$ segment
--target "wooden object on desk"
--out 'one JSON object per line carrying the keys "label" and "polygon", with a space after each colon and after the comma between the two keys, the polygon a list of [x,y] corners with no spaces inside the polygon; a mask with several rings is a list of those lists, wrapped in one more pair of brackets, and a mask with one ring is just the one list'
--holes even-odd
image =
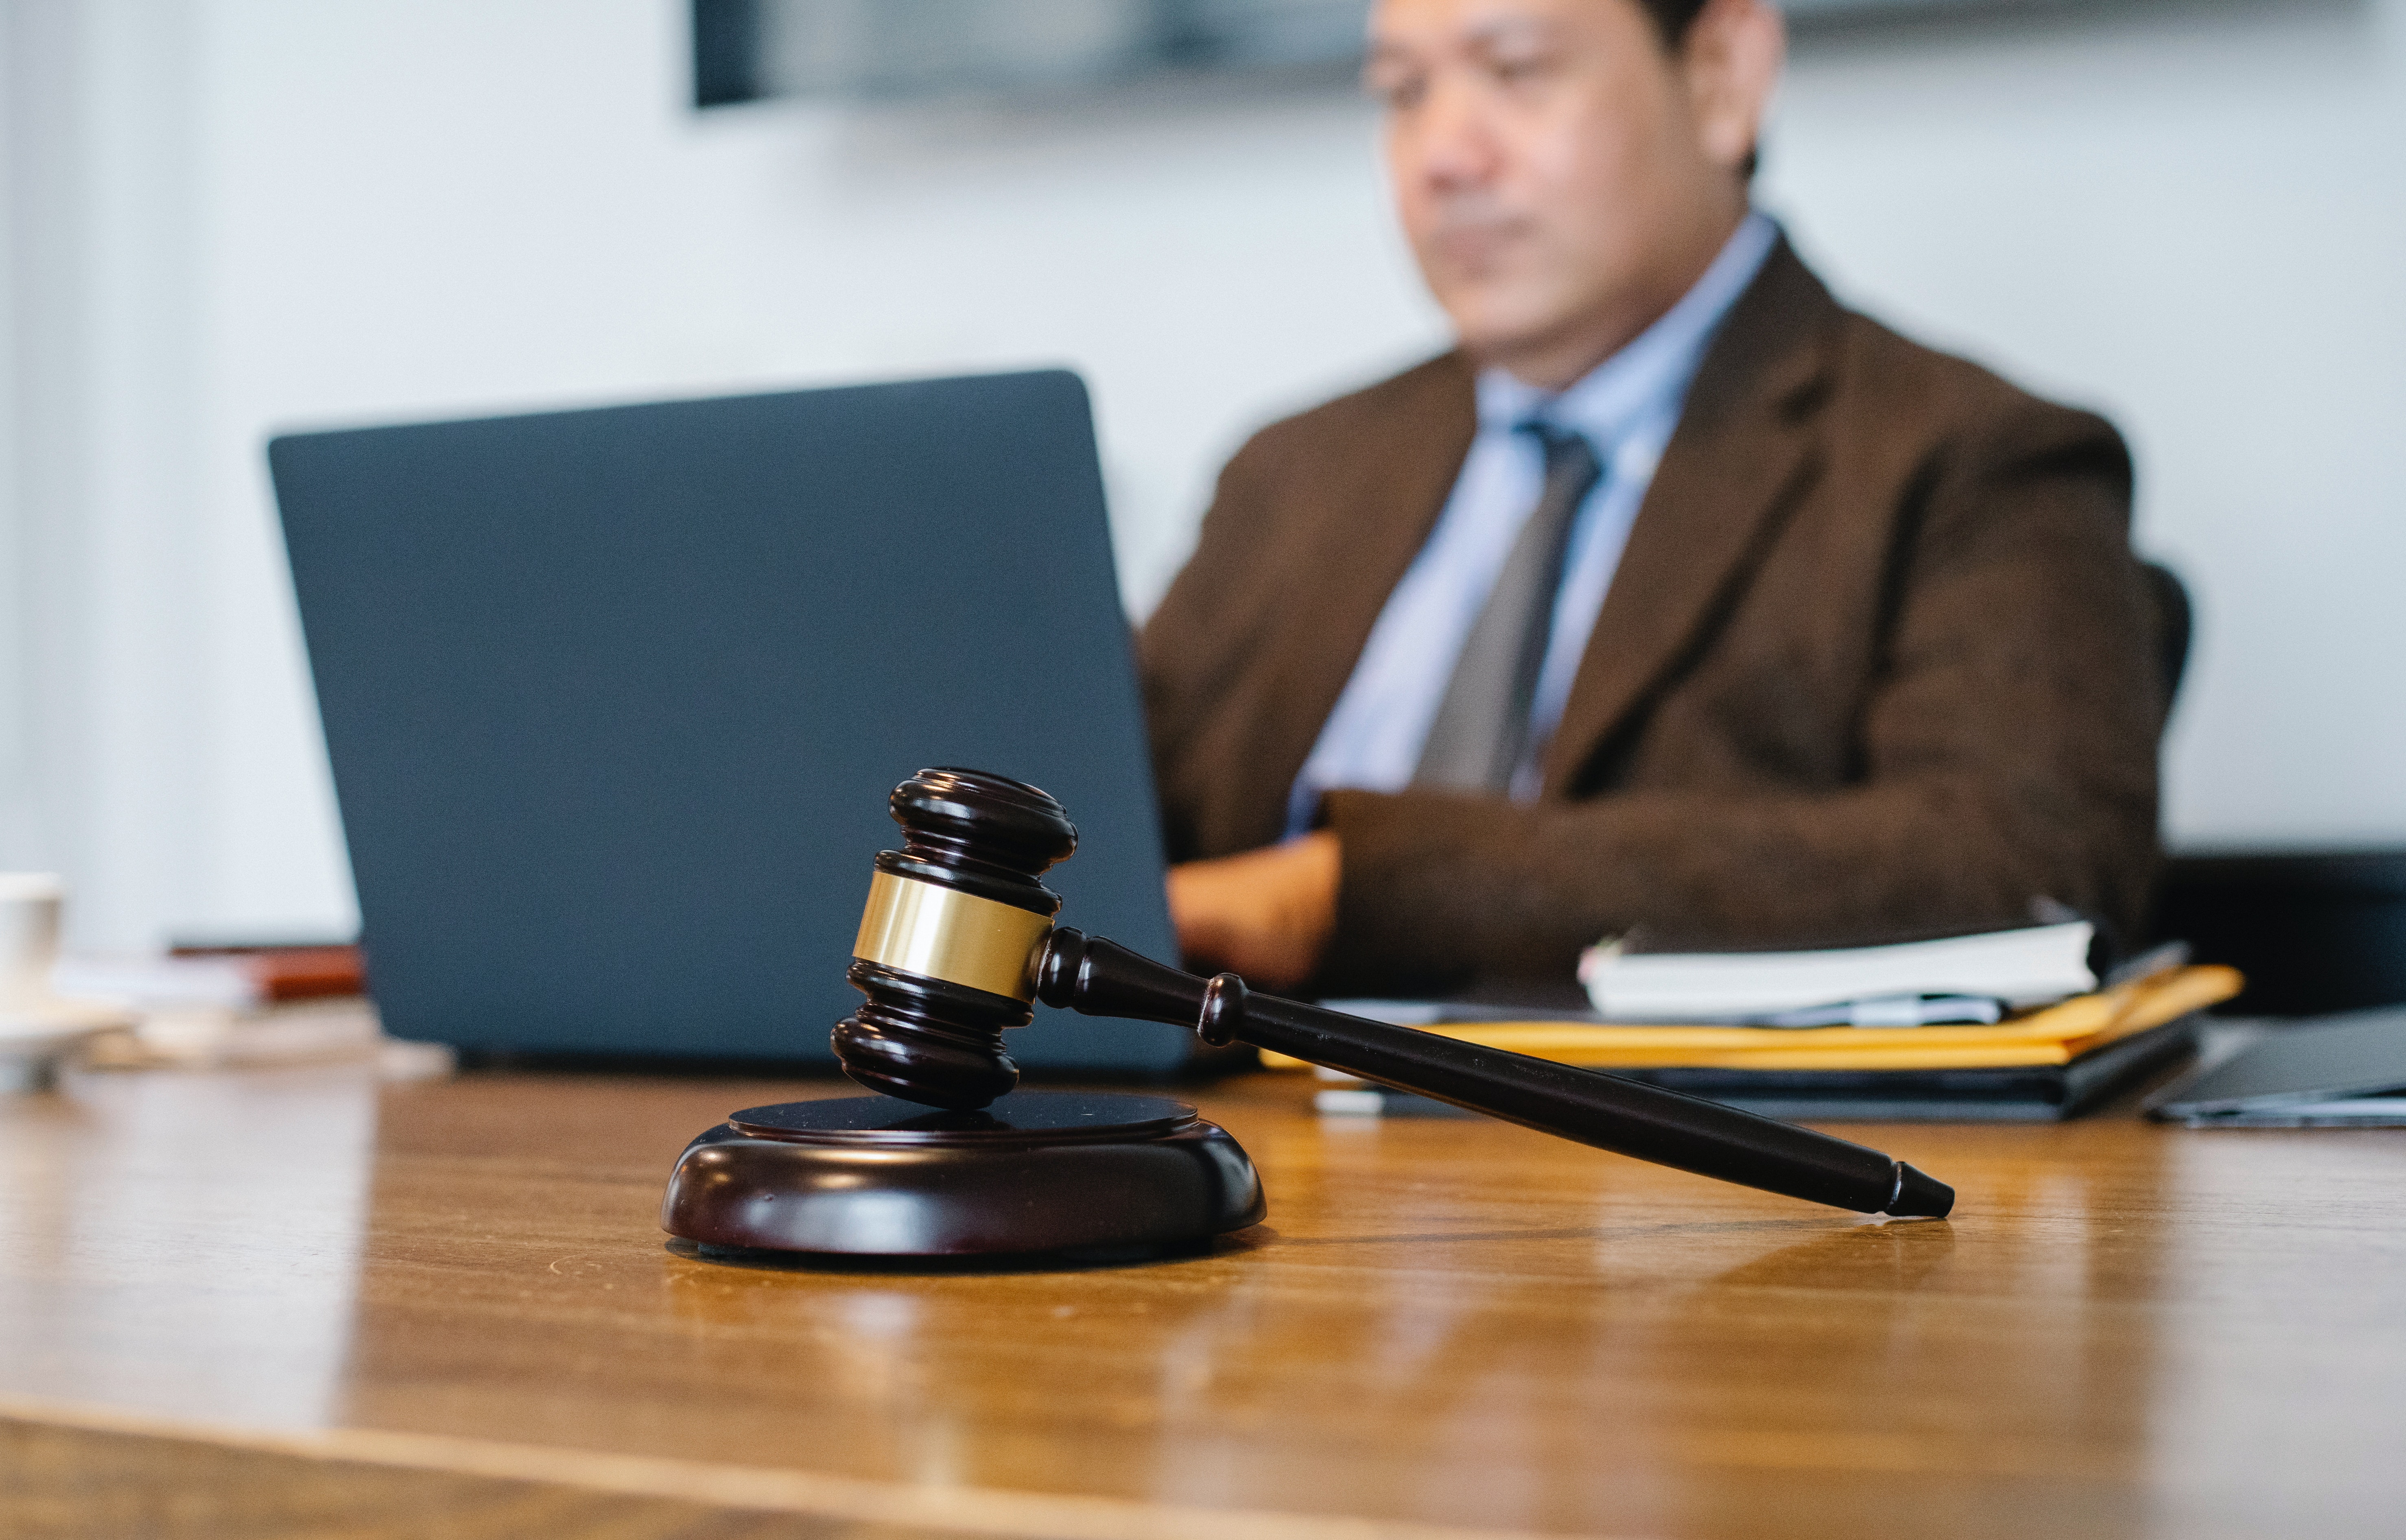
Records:
{"label": "wooden object on desk", "polygon": [[[1253,992],[1232,971],[1206,979],[1052,921],[1061,900],[1036,879],[1076,848],[1078,835],[1061,804],[1039,787],[980,770],[930,767],[901,783],[887,798],[906,846],[880,853],[847,976],[866,1003],[834,1028],[831,1046],[844,1073],[864,1086],[946,1111],[947,1160],[984,1174],[972,1196],[965,1180],[916,1180],[889,1147],[898,1128],[876,1109],[770,1109],[700,1136],[672,1176],[662,1212],[669,1231],[698,1242],[814,1252],[929,1254],[1050,1250],[1067,1245],[1191,1245],[1262,1217],[1254,1176],[1239,1146],[1215,1128],[1204,1161],[1157,1161],[1158,1113],[1123,1098],[1091,1095],[1073,1121],[1092,1129],[1096,1162],[1065,1188],[1068,1169],[991,1119],[966,1121],[1016,1083],[1017,1068],[1000,1048],[1003,1029],[1029,1019],[1029,1000],[1093,1016],[1190,1027],[1206,1045],[1275,1051],[1606,1151],[1855,1212],[1935,1219],[1948,1215],[1956,1195],[1946,1184],[1878,1151],[1721,1104]],[[916,1116],[900,1124],[915,1139],[936,1131]],[[1062,1192],[1074,1191],[1076,1213],[1061,1212]]]}
{"label": "wooden object on desk", "polygon": [[695,1139],[677,1160],[659,1210],[661,1228],[720,1261],[771,1262],[731,1254],[750,1250],[885,1258],[1009,1256],[1025,1266],[1044,1254],[1063,1268],[1089,1264],[1105,1252],[1122,1262],[1199,1249],[1215,1236],[1257,1223],[1265,1215],[1257,1174],[1237,1142],[1175,1097],[1016,1090],[977,1111],[937,1109],[883,1095],[820,1097],[739,1110]]}
{"label": "wooden object on desk", "polygon": [[1960,1219],[1875,1224],[1477,1120],[1325,1124],[1307,1112],[1308,1081],[1264,1075],[1188,1093],[1255,1154],[1274,1219],[1190,1261],[1065,1273],[728,1268],[672,1249],[654,1226],[661,1179],[689,1132],[732,1108],[848,1086],[497,1076],[382,1089],[360,1070],[296,1069],[209,1076],[73,1076],[63,1094],[0,1104],[0,1532],[11,1535],[967,1535],[1367,1537],[1466,1535],[2388,1535],[2406,1495],[2396,1432],[2406,1420],[2406,1137],[2376,1132],[2195,1134],[2118,1120],[2054,1126],[1861,1128],[1960,1183]]}
{"label": "wooden object on desk", "polygon": [[1258,1178],[1238,1143],[1175,1099],[1107,1093],[1015,1092],[1019,1070],[1003,1048],[1003,1032],[1031,1021],[1032,959],[1062,902],[1038,878],[1077,848],[1077,831],[1059,804],[1037,787],[979,771],[931,768],[900,784],[887,798],[905,848],[879,852],[846,979],[865,998],[830,1035],[843,1072],[880,1095],[812,1099],[742,1109],[698,1135],[673,1166],[660,1209],[661,1227],[724,1262],[729,1250],[894,1257],[1116,1253],[1121,1260],[1195,1249],[1264,1217]]}

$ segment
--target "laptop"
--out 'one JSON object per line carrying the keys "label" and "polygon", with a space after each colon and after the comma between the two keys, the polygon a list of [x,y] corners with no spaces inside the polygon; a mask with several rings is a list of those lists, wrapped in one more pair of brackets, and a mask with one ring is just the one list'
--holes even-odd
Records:
{"label": "laptop", "polygon": [[[267,448],[358,895],[372,988],[392,1036],[450,1043],[473,1054],[832,1064],[828,1031],[860,998],[843,980],[877,852],[899,843],[885,797],[920,767],[973,766],[1040,785],[1064,802],[1082,833],[1079,853],[1045,878],[1066,899],[1063,921],[1160,958],[1176,956],[1163,887],[1163,852],[1128,626],[1118,596],[1088,396],[1075,374],[1051,370],[278,436]],[[1023,1067],[1159,1073],[1183,1066],[1197,1040],[1176,1026],[1094,1020],[1043,1010],[1005,1039]]]}
{"label": "laptop", "polygon": [[2265,1028],[2235,1053],[2203,1064],[2151,1097],[2145,1106],[2153,1117],[2195,1127],[2406,1127],[2406,1008],[2394,1007],[2301,1019]]}

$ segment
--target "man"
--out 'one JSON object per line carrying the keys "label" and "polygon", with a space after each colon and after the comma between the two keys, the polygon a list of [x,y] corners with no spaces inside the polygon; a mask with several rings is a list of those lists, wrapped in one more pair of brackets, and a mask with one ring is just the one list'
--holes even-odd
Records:
{"label": "man", "polygon": [[2130,467],[2114,431],[1843,311],[1747,198],[1758,132],[1785,55],[1781,19],[1764,0],[1382,0],[1373,21],[1367,81],[1386,106],[1386,152],[1403,228],[1460,341],[1457,351],[1262,431],[1226,467],[1194,557],[1144,631],[1141,654],[1173,869],[1170,905],[1189,956],[1272,986],[1399,993],[1570,975],[1580,947],[1639,925],[1691,944],[1810,944],[2021,923],[2045,898],[2128,925],[2139,915],[2156,854],[2155,745],[2164,706],[2145,586],[2126,544]]}

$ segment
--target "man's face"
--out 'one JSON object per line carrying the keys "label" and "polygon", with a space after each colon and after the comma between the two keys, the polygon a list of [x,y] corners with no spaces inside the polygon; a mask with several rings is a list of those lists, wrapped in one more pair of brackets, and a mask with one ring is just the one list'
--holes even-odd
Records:
{"label": "man's face", "polygon": [[1564,386],[1651,322],[1693,282],[1742,216],[1746,198],[1735,162],[1751,141],[1759,96],[1733,130],[1724,83],[1711,74],[1725,18],[1707,13],[1714,31],[1674,56],[1635,0],[1381,0],[1374,17],[1366,82],[1386,106],[1386,154],[1402,222],[1428,284],[1471,353],[1542,385]]}

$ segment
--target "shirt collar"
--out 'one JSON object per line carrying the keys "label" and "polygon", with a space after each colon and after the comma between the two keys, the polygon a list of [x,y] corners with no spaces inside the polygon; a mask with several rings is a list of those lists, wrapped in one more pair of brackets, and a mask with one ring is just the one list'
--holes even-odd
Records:
{"label": "shirt collar", "polygon": [[1601,453],[1609,453],[1651,409],[1668,406],[1676,412],[1715,332],[1760,270],[1780,234],[1776,222],[1759,211],[1750,211],[1703,276],[1671,309],[1627,345],[1559,394],[1525,383],[1499,367],[1480,371],[1476,386],[1479,431],[1507,432],[1534,417],[1586,433]]}

